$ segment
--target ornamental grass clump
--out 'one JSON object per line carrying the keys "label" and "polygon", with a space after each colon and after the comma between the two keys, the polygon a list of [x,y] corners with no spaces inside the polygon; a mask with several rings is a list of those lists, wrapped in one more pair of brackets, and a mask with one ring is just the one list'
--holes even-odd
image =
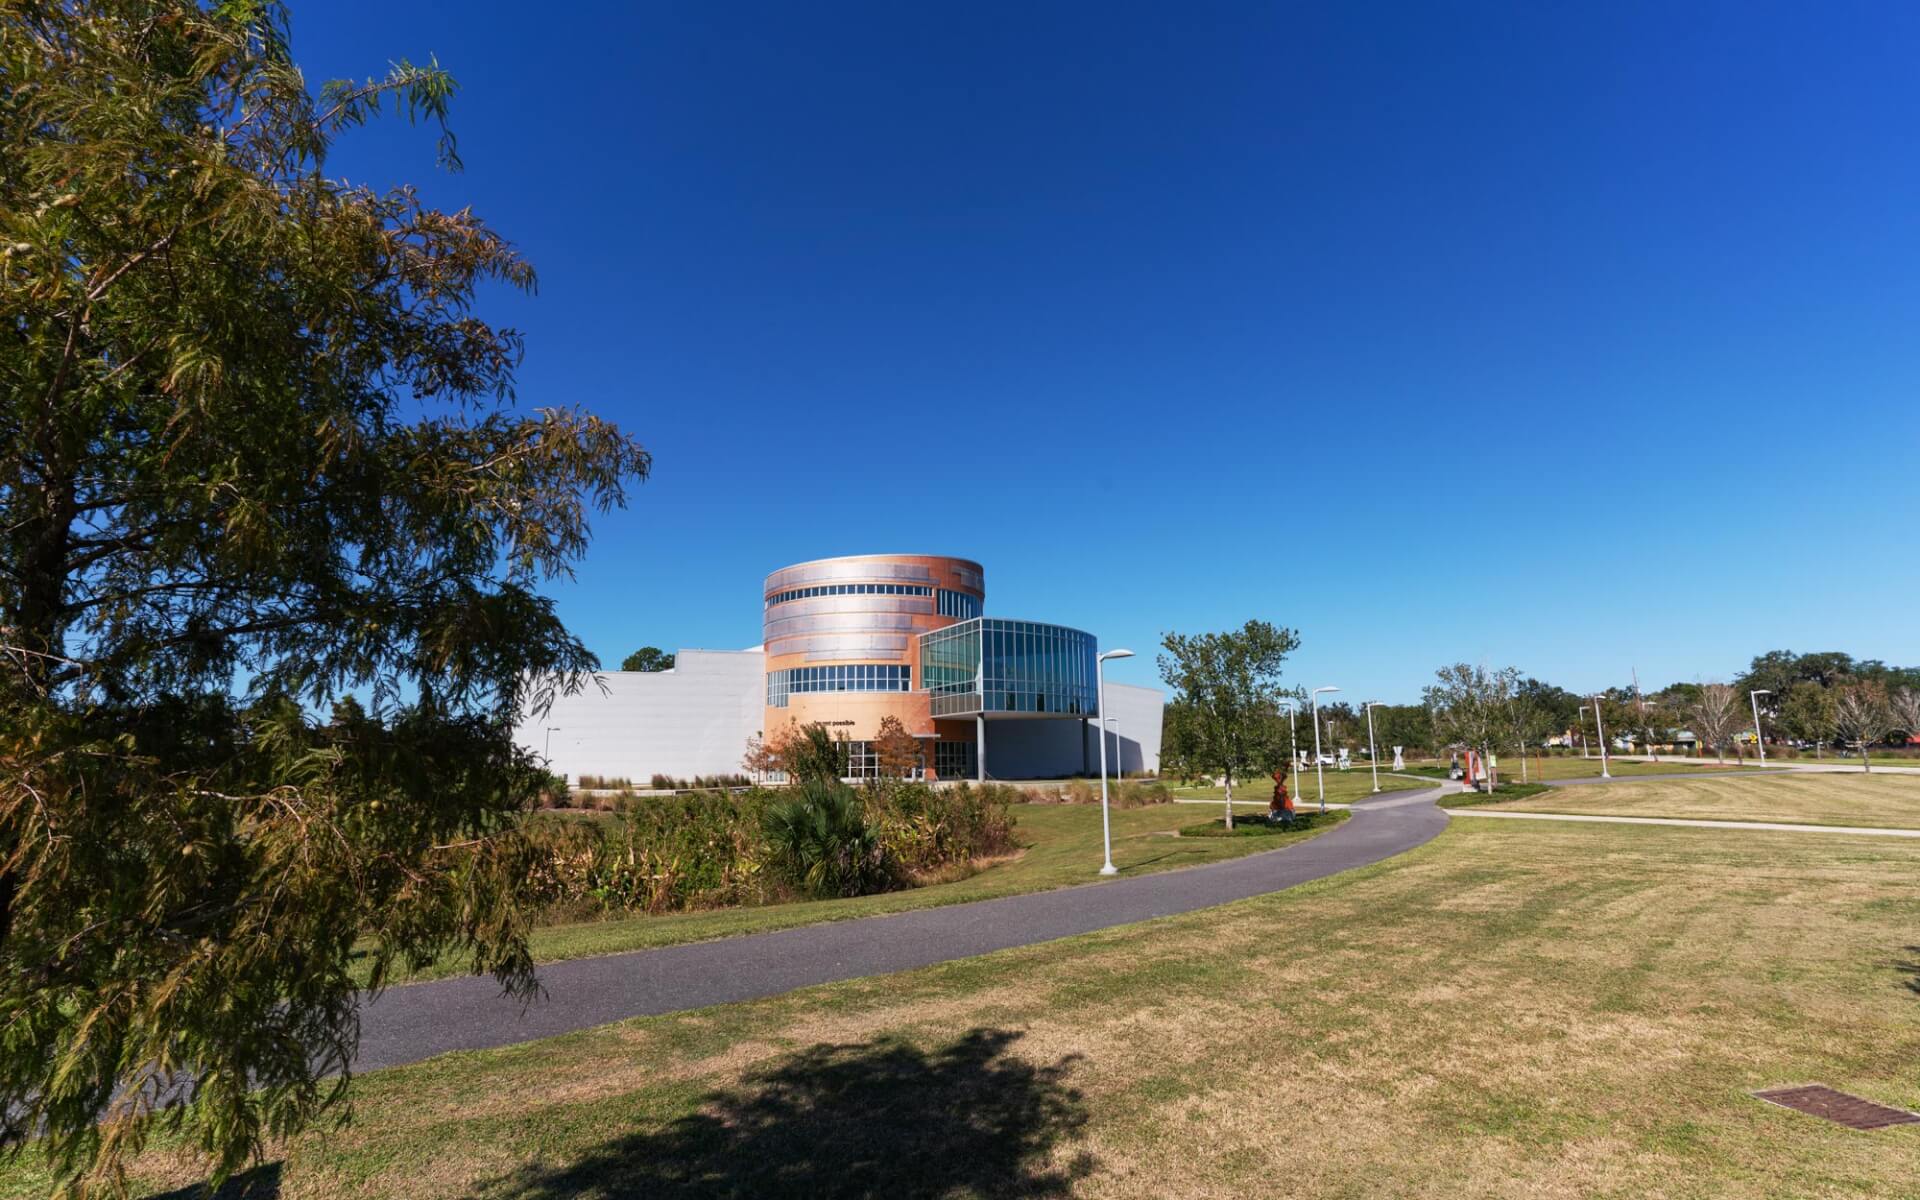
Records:
{"label": "ornamental grass clump", "polygon": [[654,914],[766,902],[779,896],[765,874],[766,849],[760,833],[759,800],[701,791],[657,798],[624,798],[611,817],[588,820],[558,815],[530,820],[527,834],[540,851],[533,884],[545,920],[554,921],[636,912]]}
{"label": "ornamental grass clump", "polygon": [[909,884],[917,879],[975,859],[1001,857],[1015,849],[1010,805],[1024,798],[1018,790],[1002,784],[968,785],[936,789],[925,784],[885,780],[867,784],[862,796],[867,816],[881,838],[890,871],[898,883]]}

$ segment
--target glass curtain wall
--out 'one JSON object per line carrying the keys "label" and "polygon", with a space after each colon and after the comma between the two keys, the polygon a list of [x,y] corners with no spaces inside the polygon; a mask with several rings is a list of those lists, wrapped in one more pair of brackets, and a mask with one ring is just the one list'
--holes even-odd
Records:
{"label": "glass curtain wall", "polygon": [[935,717],[975,713],[980,710],[979,678],[980,656],[980,619],[974,619],[921,635],[922,682],[930,694],[931,715]]}
{"label": "glass curtain wall", "polygon": [[930,695],[934,717],[986,713],[1080,716],[1094,713],[1096,638],[1085,632],[1055,625],[994,618],[978,618],[921,636],[922,677]]}

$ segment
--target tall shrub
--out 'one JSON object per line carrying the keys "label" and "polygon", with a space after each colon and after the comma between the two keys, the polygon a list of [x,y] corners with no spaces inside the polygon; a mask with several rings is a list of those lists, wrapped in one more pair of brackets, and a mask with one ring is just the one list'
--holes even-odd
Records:
{"label": "tall shrub", "polygon": [[810,779],[801,784],[799,798],[768,805],[761,820],[772,861],[790,883],[817,898],[852,896],[884,889],[890,881],[881,842],[868,828],[858,793],[837,781]]}

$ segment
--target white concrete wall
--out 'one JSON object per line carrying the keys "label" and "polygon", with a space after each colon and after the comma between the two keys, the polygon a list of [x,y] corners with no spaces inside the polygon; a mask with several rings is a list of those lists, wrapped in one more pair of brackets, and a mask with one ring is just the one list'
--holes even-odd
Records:
{"label": "white concrete wall", "polygon": [[[681,650],[674,671],[656,673],[604,672],[605,691],[591,683],[578,695],[558,697],[543,719],[528,719],[515,728],[516,741],[536,754],[548,754],[550,768],[576,781],[581,775],[625,778],[642,788],[655,773],[681,778],[740,773],[747,738],[761,730],[765,696],[765,658],[760,651]],[[987,722],[987,772],[991,779],[1037,779],[1096,773],[1099,759],[1091,721],[1065,719],[1001,719]],[[1159,770],[1164,696],[1155,689],[1108,683],[1107,703],[1118,729],[1108,735],[1109,768],[1114,774]]]}
{"label": "white concrete wall", "polygon": [[[1061,719],[1009,718],[988,721],[986,770],[990,779],[1041,779],[1072,775],[1092,775],[1098,772],[1100,746],[1094,739],[1093,721]],[[1155,689],[1108,683],[1106,699],[1109,713],[1118,722],[1108,731],[1108,770],[1115,774],[1159,770],[1164,694]]]}
{"label": "white concrete wall", "polygon": [[579,695],[558,697],[544,718],[524,720],[515,730],[516,740],[535,753],[548,753],[551,769],[575,781],[581,774],[626,778],[642,788],[655,772],[676,777],[740,773],[747,738],[760,730],[765,705],[765,656],[757,651],[680,650],[672,672],[603,672],[605,691],[590,681]]}
{"label": "white concrete wall", "polygon": [[[1159,772],[1165,695],[1157,689],[1108,682],[1106,700],[1110,716],[1117,718],[1117,750],[1122,772],[1148,771],[1155,774]],[[1109,740],[1109,755],[1116,754],[1115,741]]]}

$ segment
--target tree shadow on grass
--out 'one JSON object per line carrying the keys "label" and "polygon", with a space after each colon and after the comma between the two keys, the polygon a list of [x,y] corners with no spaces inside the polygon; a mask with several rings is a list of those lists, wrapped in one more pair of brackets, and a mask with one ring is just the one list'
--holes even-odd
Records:
{"label": "tree shadow on grass", "polygon": [[1906,976],[1904,986],[1912,992],[1920,993],[1920,945],[1909,945],[1901,948],[1906,957],[1895,961],[1891,964],[1894,970]]}
{"label": "tree shadow on grass", "polygon": [[1052,1162],[1054,1144],[1080,1130],[1087,1120],[1082,1097],[1064,1079],[1080,1056],[1069,1056],[1050,1066],[1035,1066],[1008,1053],[1017,1032],[977,1029],[930,1053],[893,1037],[856,1045],[818,1045],[749,1075],[740,1086],[709,1095],[698,1112],[660,1128],[638,1131],[588,1150],[559,1165],[533,1164],[481,1185],[476,1194],[489,1200],[549,1200],[587,1196],[617,1200],[674,1197],[924,1198],[966,1196],[1018,1198],[1063,1196],[1094,1167],[1092,1156],[1083,1152],[1064,1165]]}
{"label": "tree shadow on grass", "polygon": [[281,1194],[282,1163],[273,1161],[232,1176],[218,1190],[209,1190],[204,1183],[197,1183],[150,1197],[150,1200],[276,1200]]}

